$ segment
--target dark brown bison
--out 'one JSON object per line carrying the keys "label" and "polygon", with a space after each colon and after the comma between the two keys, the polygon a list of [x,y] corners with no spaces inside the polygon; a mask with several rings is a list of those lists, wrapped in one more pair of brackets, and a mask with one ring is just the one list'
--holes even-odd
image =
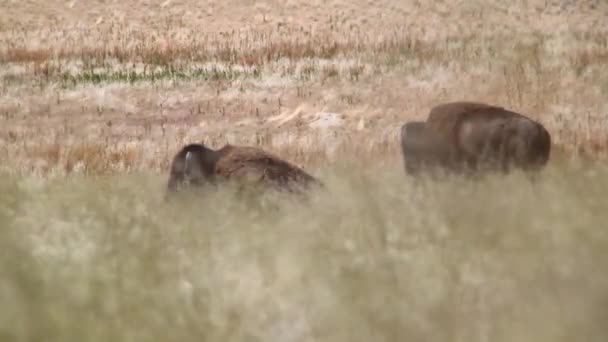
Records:
{"label": "dark brown bison", "polygon": [[446,166],[447,156],[448,149],[446,145],[442,143],[438,136],[432,131],[426,131],[426,122],[418,121],[412,121],[404,124],[401,128],[401,146],[405,172],[412,175],[419,174],[424,168],[426,172],[431,170],[438,171],[437,166]]}
{"label": "dark brown bison", "polygon": [[[416,143],[402,140],[403,150],[404,155],[410,147],[419,144],[430,150],[433,157],[425,156],[434,165],[443,167],[449,171],[460,173],[466,173],[491,170],[508,172],[515,168],[522,169],[526,171],[539,171],[548,163],[551,147],[551,137],[545,128],[539,123],[521,114],[496,106],[481,103],[469,102],[451,102],[434,107],[430,112],[424,125],[417,124],[419,132],[423,132],[423,138],[415,139]],[[419,152],[424,150],[420,147],[416,147]]]}
{"label": "dark brown bison", "polygon": [[213,150],[201,144],[190,144],[183,147],[173,158],[166,193],[171,194],[184,187],[200,187],[206,185],[216,185],[222,182],[232,180],[240,182],[241,186],[250,185],[259,186],[296,193],[301,193],[312,186],[324,187],[323,183],[296,166],[282,159],[259,148],[233,145],[228,144],[218,150]]}

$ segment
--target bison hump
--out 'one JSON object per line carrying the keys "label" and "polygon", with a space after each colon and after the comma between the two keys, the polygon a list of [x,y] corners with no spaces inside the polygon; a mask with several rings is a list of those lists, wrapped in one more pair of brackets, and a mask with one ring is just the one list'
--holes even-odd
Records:
{"label": "bison hump", "polygon": [[522,115],[506,109],[502,107],[480,103],[470,102],[454,102],[437,106],[432,109],[427,119],[427,126],[438,133],[454,141],[459,134],[460,128],[466,123],[482,124],[483,125],[491,121],[500,120],[517,117],[522,117]]}

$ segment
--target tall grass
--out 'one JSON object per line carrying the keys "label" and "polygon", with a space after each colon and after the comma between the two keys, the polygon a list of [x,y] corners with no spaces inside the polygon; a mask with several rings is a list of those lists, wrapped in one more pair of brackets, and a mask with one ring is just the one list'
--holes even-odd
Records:
{"label": "tall grass", "polygon": [[[136,2],[60,2],[47,4],[15,3],[0,13],[0,149],[0,341],[484,341],[608,341],[608,299],[607,166],[599,162],[582,162],[580,156],[604,157],[608,148],[608,39],[603,26],[605,7],[589,1],[594,10],[585,13],[583,3],[420,1],[356,2],[335,1],[323,6],[295,2],[275,7],[261,3],[242,12],[240,1],[204,3],[190,1]],[[505,106],[541,121],[551,133],[554,145],[550,165],[540,182],[532,184],[519,174],[478,181],[413,179],[403,175],[397,134],[404,121],[423,118],[433,105],[450,100],[476,100]],[[304,166],[329,186],[304,204],[276,194],[238,199],[232,187],[203,195],[185,194],[170,204],[162,201],[169,160],[184,143],[203,141],[214,148],[229,143],[259,146]],[[340,126],[318,128],[319,120],[335,118],[340,115]]]}
{"label": "tall grass", "polygon": [[7,176],[0,179],[0,251],[0,336],[6,341],[170,341],[400,341],[605,341],[608,335],[605,323],[608,316],[608,242],[606,200],[608,169],[605,165],[551,164],[539,183],[532,184],[519,174],[479,181],[411,179],[404,175],[399,164],[364,169],[341,163],[312,171],[328,184],[328,191],[314,194],[309,202],[297,202],[276,194],[238,200],[230,187],[201,196],[185,193],[174,202],[162,202],[166,177],[148,173],[114,176],[55,178]]}

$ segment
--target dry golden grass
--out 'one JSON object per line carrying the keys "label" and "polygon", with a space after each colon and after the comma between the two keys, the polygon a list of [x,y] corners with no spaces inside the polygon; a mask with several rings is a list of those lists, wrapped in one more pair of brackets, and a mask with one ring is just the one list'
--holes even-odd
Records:
{"label": "dry golden grass", "polygon": [[365,169],[337,163],[313,172],[324,180],[329,191],[314,194],[306,205],[279,194],[246,198],[229,187],[195,198],[186,193],[171,202],[162,201],[166,177],[147,172],[111,176],[59,177],[7,176],[0,178],[0,340],[5,341],[197,341],[344,342],[393,341],[536,341],[541,342],[606,341],[608,305],[608,231],[604,228],[608,217],[608,167],[598,164],[588,167],[559,164],[550,165],[541,180],[532,186],[521,173],[466,183],[455,179],[436,182],[406,178],[400,168],[369,165]]}
{"label": "dry golden grass", "polygon": [[557,149],[573,155],[603,156],[607,148],[608,40],[604,26],[596,24],[607,18],[607,6],[600,2],[531,1],[514,3],[449,1],[426,3],[416,1],[346,2],[257,2],[253,8],[241,0],[201,3],[187,0],[159,2],[50,1],[10,2],[0,16],[0,117],[4,120],[0,132],[0,155],[6,156],[1,169],[20,172],[102,173],[152,169],[161,172],[181,144],[202,140],[216,147],[227,142],[259,145],[300,163],[322,162],[336,158],[367,159],[399,158],[397,129],[406,120],[423,118],[432,106],[444,101],[469,100],[492,102],[523,112],[547,125]]}
{"label": "dry golden grass", "polygon": [[[605,341],[608,302],[606,200],[608,170],[604,163],[561,163],[560,158],[605,158],[608,142],[608,2],[597,0],[441,0],[313,1],[177,0],[22,0],[0,0],[0,198],[0,340],[5,341],[362,341]],[[555,147],[544,178],[532,185],[519,173],[472,182],[452,178],[435,182],[404,177],[397,133],[404,121],[424,118],[433,105],[452,100],[484,101],[518,110],[542,122],[552,134]],[[261,146],[301,165],[325,182],[329,189],[303,206],[279,195],[237,201],[229,188],[192,201],[188,193],[177,203],[162,202],[169,160],[183,144],[200,140],[215,148],[227,143]]]}

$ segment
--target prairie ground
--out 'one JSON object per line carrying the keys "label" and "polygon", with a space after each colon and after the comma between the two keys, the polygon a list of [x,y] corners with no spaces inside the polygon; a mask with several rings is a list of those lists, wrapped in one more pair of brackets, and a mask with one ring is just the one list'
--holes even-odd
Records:
{"label": "prairie ground", "polygon": [[36,173],[84,171],[90,173],[121,173],[127,171],[166,170],[170,156],[185,142],[202,141],[217,148],[227,142],[261,145],[305,165],[356,155],[356,159],[396,157],[399,126],[407,120],[424,118],[432,106],[444,101],[465,100],[492,102],[522,112],[548,126],[557,151],[601,157],[606,149],[608,133],[608,25],[608,4],[598,1],[520,1],[505,3],[497,1],[376,1],[250,2],[239,0],[217,1],[49,1],[3,1],[0,17],[0,132],[2,167],[7,172]]}
{"label": "prairie ground", "polygon": [[[606,212],[608,127],[608,8],[606,1],[428,1],[243,1],[144,0],[0,1],[0,239],[3,243],[0,259],[0,337],[10,341],[152,340],[389,341],[408,339],[420,341],[605,341],[608,299]],[[481,101],[508,107],[538,120],[550,131],[554,145],[550,164],[540,183],[532,184],[519,174],[473,182],[458,180],[416,182],[402,174],[398,129],[407,120],[423,119],[434,104],[455,100]],[[260,146],[297,163],[326,182],[330,188],[306,205],[271,195],[263,199],[234,201],[230,189],[195,202],[163,203],[162,198],[170,158],[184,144],[198,140],[216,148],[228,143]]]}

